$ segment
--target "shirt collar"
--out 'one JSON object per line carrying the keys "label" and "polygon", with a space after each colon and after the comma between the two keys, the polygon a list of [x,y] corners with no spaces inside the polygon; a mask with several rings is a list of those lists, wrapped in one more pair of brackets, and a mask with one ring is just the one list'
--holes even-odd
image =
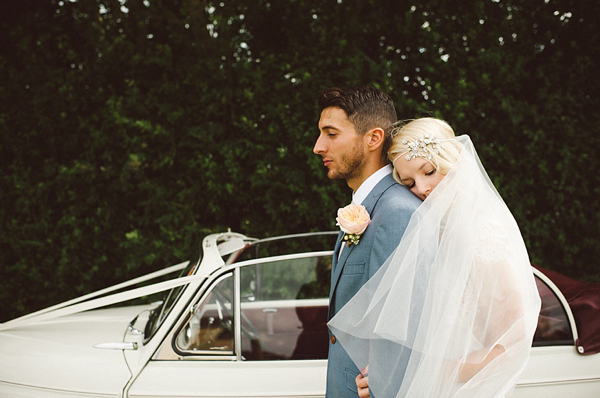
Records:
{"label": "shirt collar", "polygon": [[392,173],[392,166],[389,164],[381,168],[366,179],[355,192],[353,192],[352,198],[352,202],[358,204],[362,204],[362,203],[370,193],[375,186],[386,176]]}

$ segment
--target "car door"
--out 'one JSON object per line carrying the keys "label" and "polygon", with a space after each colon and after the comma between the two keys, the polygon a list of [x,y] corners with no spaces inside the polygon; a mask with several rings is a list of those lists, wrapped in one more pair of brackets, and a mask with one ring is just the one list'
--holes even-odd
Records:
{"label": "car door", "polygon": [[534,268],[535,279],[542,301],[542,305],[537,329],[535,333],[530,359],[525,370],[521,376],[514,393],[514,398],[535,398],[539,397],[552,398],[557,397],[584,398],[597,396],[600,389],[600,357],[596,355],[585,356],[578,353],[575,344],[577,340],[577,329],[567,301],[555,284],[540,271]]}
{"label": "car door", "polygon": [[136,378],[127,392],[129,397],[213,397],[217,396],[236,397],[324,397],[328,338],[326,329],[331,252],[312,252],[246,261],[229,265],[213,275],[168,335],[158,351]]}

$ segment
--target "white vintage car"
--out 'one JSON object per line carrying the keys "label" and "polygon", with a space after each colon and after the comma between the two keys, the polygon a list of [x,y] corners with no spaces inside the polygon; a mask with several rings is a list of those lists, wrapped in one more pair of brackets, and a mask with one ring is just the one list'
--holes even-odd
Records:
{"label": "white vintage car", "polygon": [[[203,241],[201,259],[196,262],[186,262],[129,282],[0,324],[0,397],[324,397],[326,358],[329,341],[326,326],[331,256],[337,233],[315,233],[260,240],[229,232],[207,236]],[[583,289],[574,281],[561,279],[572,297],[573,308],[554,282],[538,269],[534,269],[543,304],[530,361],[515,391],[515,397],[600,397],[600,353],[600,339],[597,326],[600,312],[592,307],[600,299],[598,284],[589,284]],[[177,278],[165,278],[172,273],[182,274]],[[157,294],[163,299],[148,304]],[[596,329],[585,326],[595,321]],[[588,318],[578,317],[578,311]]]}

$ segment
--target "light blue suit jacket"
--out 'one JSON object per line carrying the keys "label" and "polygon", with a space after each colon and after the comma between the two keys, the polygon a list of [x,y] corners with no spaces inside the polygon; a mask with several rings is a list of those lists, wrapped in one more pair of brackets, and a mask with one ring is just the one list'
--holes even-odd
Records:
{"label": "light blue suit jacket", "polygon": [[[359,244],[344,247],[338,261],[339,252],[342,244],[340,240],[343,235],[341,231],[335,247],[332,265],[331,287],[329,298],[329,320],[333,317],[358,291],[366,282],[381,266],[398,245],[412,214],[421,202],[418,198],[406,188],[396,182],[390,174],[381,180],[362,203],[370,214],[371,223],[361,237]],[[330,339],[327,374],[327,398],[357,397],[357,391],[355,379],[359,371],[348,355],[330,331],[329,335]]]}

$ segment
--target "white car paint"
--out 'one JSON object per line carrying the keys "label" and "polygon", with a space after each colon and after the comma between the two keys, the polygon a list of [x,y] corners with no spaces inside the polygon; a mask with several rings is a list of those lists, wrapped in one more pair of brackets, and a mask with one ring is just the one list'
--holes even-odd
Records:
{"label": "white car paint", "polygon": [[[98,307],[124,300],[181,283],[166,282],[100,299],[88,294],[91,301],[76,300],[0,325],[0,397],[198,397],[324,397],[326,360],[278,360],[244,361],[238,348],[231,356],[181,356],[174,351],[171,344],[175,332],[196,302],[204,295],[208,282],[218,279],[221,273],[233,271],[242,266],[257,264],[263,260],[251,260],[241,263],[231,263],[222,258],[239,249],[250,240],[238,234],[228,233],[208,236],[203,242],[204,258],[192,277],[185,277],[186,288],[154,336],[148,340],[141,334],[149,306],[102,309]],[[589,398],[600,396],[600,354],[581,356],[574,345],[533,347],[529,363],[518,383],[514,396],[518,398],[551,397]],[[577,328],[565,298],[540,271],[534,270],[535,274],[550,286],[566,309],[573,334],[573,341],[577,341]],[[116,350],[94,348],[100,343],[124,343],[135,345],[138,349]],[[330,255],[331,251],[282,256],[285,260],[313,255]],[[236,315],[240,308],[238,291],[236,306]],[[136,279],[136,284],[153,278]],[[242,307],[252,307],[254,303],[244,303]],[[129,326],[137,315],[137,322]],[[130,283],[119,287],[134,285]]]}
{"label": "white car paint", "polygon": [[100,349],[92,347],[96,344],[110,342],[122,342],[124,333],[129,322],[144,308],[140,306],[99,310],[72,315],[4,331],[0,335],[0,378],[4,386],[0,386],[0,397],[10,396],[4,389],[8,385],[29,390],[32,395],[14,395],[17,396],[43,396],[47,393],[59,393],[64,395],[94,397],[119,396],[131,376],[121,350]]}

